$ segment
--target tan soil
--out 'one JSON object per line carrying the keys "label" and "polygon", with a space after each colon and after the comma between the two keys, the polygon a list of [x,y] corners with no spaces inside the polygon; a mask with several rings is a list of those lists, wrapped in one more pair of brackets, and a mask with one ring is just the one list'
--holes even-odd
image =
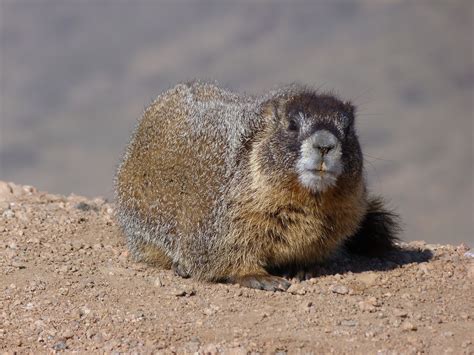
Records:
{"label": "tan soil", "polygon": [[161,270],[130,260],[122,237],[113,220],[113,206],[102,199],[91,200],[73,195],[67,197],[38,192],[34,188],[0,182],[0,349],[9,353],[70,351],[89,352],[188,353],[249,352],[280,353],[439,353],[470,354],[474,353],[474,257],[467,246],[430,245],[420,242],[402,244],[403,250],[392,254],[383,260],[342,256],[318,268],[312,278],[301,282],[295,280],[288,292],[274,293],[242,288],[234,285],[206,284],[174,276],[171,271]]}

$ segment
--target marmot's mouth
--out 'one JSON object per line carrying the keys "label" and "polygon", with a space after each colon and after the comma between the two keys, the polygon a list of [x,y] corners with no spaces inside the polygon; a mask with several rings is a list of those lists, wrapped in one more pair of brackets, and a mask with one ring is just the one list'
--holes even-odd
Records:
{"label": "marmot's mouth", "polygon": [[337,175],[333,172],[328,170],[320,169],[307,169],[307,171],[314,174],[323,175]]}
{"label": "marmot's mouth", "polygon": [[338,175],[331,171],[319,169],[306,169],[299,174],[299,180],[302,185],[307,188],[314,192],[324,192],[328,188],[336,184],[337,179]]}

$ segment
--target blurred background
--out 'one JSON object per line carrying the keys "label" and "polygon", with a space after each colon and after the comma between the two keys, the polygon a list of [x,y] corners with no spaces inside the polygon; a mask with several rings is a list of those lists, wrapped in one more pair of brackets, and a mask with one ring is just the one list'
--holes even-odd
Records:
{"label": "blurred background", "polygon": [[473,133],[474,62],[473,57],[473,22],[474,4],[473,0],[409,1],[348,0],[306,1],[164,1],[86,0],[80,1],[0,0],[0,179],[33,186],[55,193],[112,197],[112,182],[114,171],[135,124],[145,107],[162,91],[180,81],[192,79],[212,79],[238,91],[257,94],[281,84],[295,81],[335,92],[358,105],[358,130],[365,155],[366,172],[373,191],[385,195],[403,216],[404,228],[403,239],[433,242],[474,244]]}

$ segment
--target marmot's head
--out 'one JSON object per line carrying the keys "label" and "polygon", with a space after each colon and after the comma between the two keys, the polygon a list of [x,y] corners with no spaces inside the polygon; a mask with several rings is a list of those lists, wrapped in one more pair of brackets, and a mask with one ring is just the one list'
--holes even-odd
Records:
{"label": "marmot's head", "polygon": [[300,90],[287,94],[279,95],[265,102],[262,107],[262,114],[266,116],[269,125],[266,129],[267,134],[264,142],[260,147],[260,163],[265,175],[288,179],[297,179],[301,186],[315,193],[320,193],[336,185],[342,180],[358,182],[362,171],[362,156],[354,125],[354,108],[351,103],[341,101],[332,95],[328,94],[319,94],[309,91]]}

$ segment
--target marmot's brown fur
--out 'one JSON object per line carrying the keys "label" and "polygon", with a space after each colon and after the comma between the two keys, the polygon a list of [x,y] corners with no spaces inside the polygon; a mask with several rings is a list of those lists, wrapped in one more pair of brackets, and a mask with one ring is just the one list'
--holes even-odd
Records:
{"label": "marmot's brown fur", "polygon": [[330,94],[321,94],[297,85],[291,85],[258,97],[240,96],[212,84],[195,82],[188,84],[181,84],[159,96],[145,112],[137,127],[120,166],[115,180],[117,218],[126,235],[129,247],[136,259],[166,267],[174,267],[178,274],[203,280],[238,283],[244,286],[269,290],[287,289],[288,280],[269,274],[273,270],[307,266],[323,261],[346,242],[349,249],[365,253],[382,252],[392,247],[396,229],[395,216],[385,210],[379,199],[368,197],[363,175],[363,158],[354,127],[354,107]]}

